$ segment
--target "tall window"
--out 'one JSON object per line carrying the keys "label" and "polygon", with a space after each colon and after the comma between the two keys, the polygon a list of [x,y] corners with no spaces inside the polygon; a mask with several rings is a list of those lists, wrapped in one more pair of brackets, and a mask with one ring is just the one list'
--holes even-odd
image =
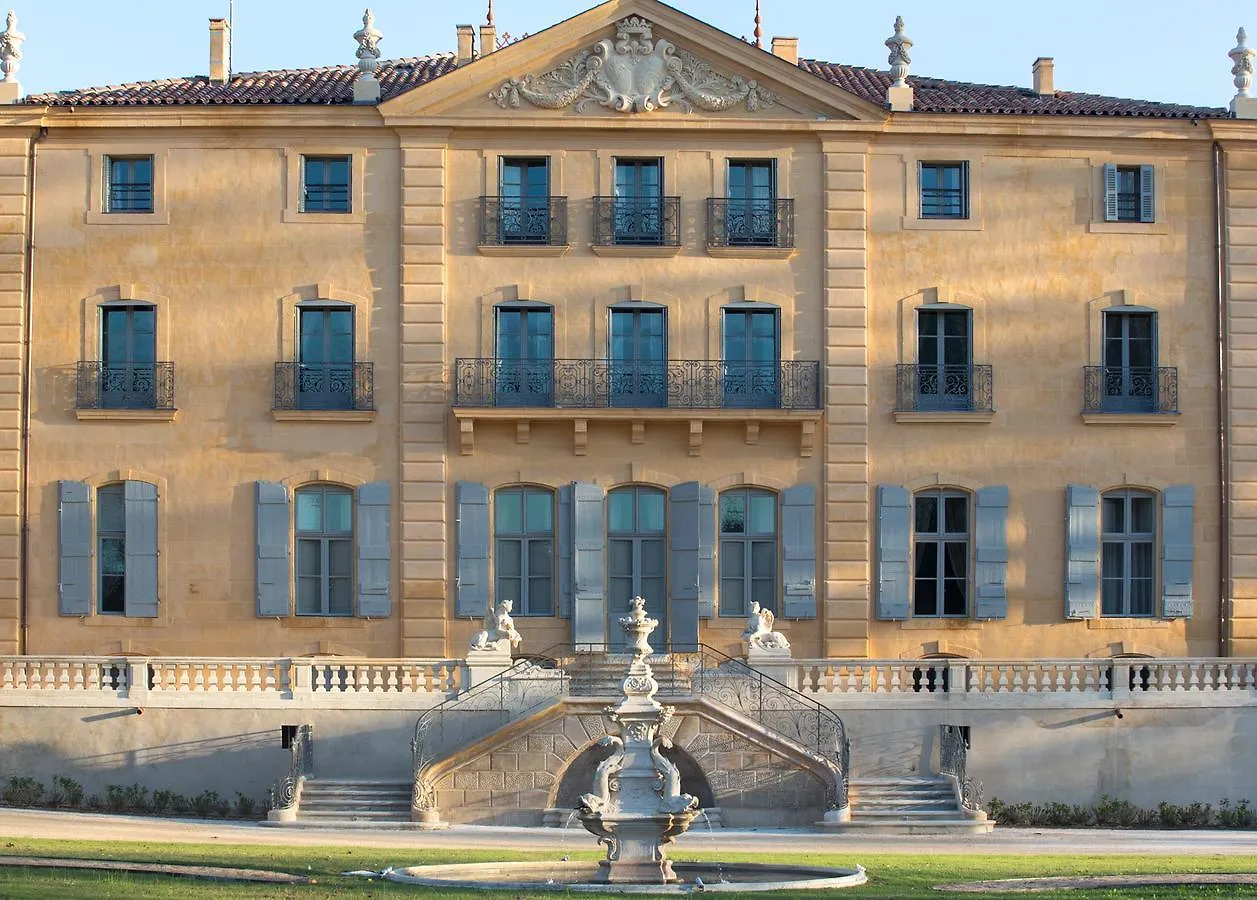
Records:
{"label": "tall window", "polygon": [[762,608],[777,612],[778,532],[777,496],[771,492],[751,489],[739,489],[721,493],[719,503],[719,528],[720,614],[726,616],[745,616],[754,602],[758,602]]}
{"label": "tall window", "polygon": [[552,308],[541,304],[500,305],[496,310],[496,406],[551,406],[553,399],[554,365],[554,317]]}
{"label": "tall window", "polygon": [[918,311],[917,384],[917,408],[925,410],[955,409],[962,410],[972,408],[972,370],[970,309],[933,309],[923,308]]}
{"label": "tall window", "polygon": [[347,155],[332,156],[305,156],[302,160],[302,196],[301,211],[315,213],[351,213],[351,157]]}
{"label": "tall window", "polygon": [[494,505],[496,600],[512,600],[516,612],[523,615],[550,615],[554,614],[553,493],[546,489],[525,487],[499,489],[494,494]]}
{"label": "tall window", "polygon": [[667,373],[667,332],[665,308],[644,305],[613,307],[610,314],[610,380],[609,391],[611,405],[623,407],[666,407],[668,394]]}
{"label": "tall window", "polygon": [[97,491],[97,542],[99,566],[99,579],[98,592],[100,613],[122,615],[126,613],[126,527],[124,485],[119,483],[100,487]]}
{"label": "tall window", "polygon": [[319,616],[349,616],[353,614],[353,592],[354,570],[353,493],[347,489],[323,484],[298,489],[295,496],[296,514],[296,546],[297,614]]}
{"label": "tall window", "polygon": [[920,198],[920,219],[967,219],[969,215],[968,176],[968,162],[922,162],[919,166]]}
{"label": "tall window", "polygon": [[105,213],[153,213],[154,206],[153,156],[107,156],[104,160],[105,198]]}
{"label": "tall window", "polygon": [[1154,615],[1155,553],[1157,521],[1156,498],[1147,492],[1121,490],[1104,494],[1101,506],[1102,532],[1102,615],[1139,617]]}
{"label": "tall window", "polygon": [[943,490],[933,490],[916,494],[914,498],[914,543],[913,616],[942,617],[965,616],[968,612],[969,517],[970,500],[967,494]]}
{"label": "tall window", "polygon": [[549,160],[545,158],[503,158],[500,187],[499,239],[501,243],[549,244],[549,203],[550,187]]}
{"label": "tall window", "polygon": [[775,245],[777,240],[776,192],[775,165],[773,160],[730,160],[728,164],[728,203],[726,217],[726,234],[729,245]]}
{"label": "tall window", "polygon": [[726,308],[723,312],[723,326],[724,396],[726,407],[771,408],[778,406],[780,358],[779,311],[775,308]]}
{"label": "tall window", "polygon": [[617,159],[615,163],[615,194],[613,212],[612,235],[615,244],[661,244],[663,237],[662,162],[658,159]]}
{"label": "tall window", "polygon": [[1151,165],[1121,166],[1107,163],[1103,168],[1104,190],[1104,216],[1106,221],[1133,222],[1155,222],[1155,194],[1154,189],[1155,167]]}
{"label": "tall window", "polygon": [[1157,408],[1158,379],[1156,353],[1155,313],[1106,311],[1104,315],[1103,370],[1103,407],[1110,411],[1151,412]]}
{"label": "tall window", "polygon": [[623,643],[623,632],[614,619],[629,608],[629,600],[636,595],[646,600],[646,611],[660,622],[655,634],[667,634],[665,581],[666,563],[665,491],[640,485],[612,490],[608,495],[609,608],[612,617],[609,632],[618,645]]}
{"label": "tall window", "polygon": [[298,372],[296,398],[300,409],[354,409],[355,378],[354,373],[354,309],[349,306],[331,307],[300,307],[299,313]]}
{"label": "tall window", "polygon": [[101,307],[101,339],[100,404],[112,408],[154,408],[157,397],[156,341],[155,337],[156,309],[151,305],[109,306]]}

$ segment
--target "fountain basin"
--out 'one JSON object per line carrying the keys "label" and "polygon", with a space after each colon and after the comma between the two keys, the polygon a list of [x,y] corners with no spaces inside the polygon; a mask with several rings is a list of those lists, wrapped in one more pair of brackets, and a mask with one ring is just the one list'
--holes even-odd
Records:
{"label": "fountain basin", "polygon": [[458,888],[541,891],[576,891],[662,895],[702,892],[758,892],[784,890],[836,889],[859,886],[868,882],[864,867],[838,868],[781,864],[694,862],[672,860],[672,867],[678,880],[671,883],[610,883],[598,881],[604,863],[596,861],[538,862],[501,862],[420,866],[393,869],[384,875],[390,881],[418,885]]}

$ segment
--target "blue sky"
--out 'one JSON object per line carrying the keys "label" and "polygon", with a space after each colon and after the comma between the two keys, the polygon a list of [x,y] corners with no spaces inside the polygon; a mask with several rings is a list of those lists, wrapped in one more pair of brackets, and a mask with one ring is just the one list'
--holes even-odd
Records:
{"label": "blue sky", "polygon": [[[1257,47],[1257,5],[1239,0],[1198,0],[1193,4],[1165,0],[1054,0],[1022,4],[981,0],[893,0],[887,4],[838,0],[762,0],[765,42],[774,34],[801,37],[800,55],[884,69],[887,55],[882,43],[891,33],[895,14],[903,15],[913,41],[913,73],[982,83],[1029,85],[1031,65],[1037,55],[1055,57],[1057,89],[1212,106],[1225,106],[1234,94],[1228,57],[1238,25],[1248,24]],[[227,14],[228,0],[11,0],[27,38],[19,76],[26,93],[206,73],[208,57],[207,19]],[[361,23],[363,0],[235,0],[235,70],[240,71],[353,63],[352,35]],[[486,10],[484,0],[373,0],[377,27],[386,35],[380,49],[387,58],[453,50],[456,23],[481,24]],[[533,33],[594,5],[588,0],[494,0],[498,32]],[[672,4],[737,36],[751,36],[754,0],[677,0]]]}

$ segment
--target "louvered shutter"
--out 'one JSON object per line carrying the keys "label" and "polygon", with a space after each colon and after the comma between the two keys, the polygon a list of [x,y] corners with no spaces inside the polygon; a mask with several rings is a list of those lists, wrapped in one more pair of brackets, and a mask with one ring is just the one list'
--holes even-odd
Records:
{"label": "louvered shutter", "polygon": [[573,643],[581,645],[605,646],[607,638],[605,591],[605,545],[604,490],[596,484],[578,482],[573,484],[573,599],[572,627]]}
{"label": "louvered shutter", "polygon": [[358,603],[358,616],[365,618],[387,618],[391,612],[391,486],[386,480],[362,485],[356,490],[356,524]]}
{"label": "louvered shutter", "polygon": [[257,616],[288,617],[291,612],[291,580],[289,562],[289,540],[291,524],[288,489],[281,483],[258,481],[256,485],[256,550]]}
{"label": "louvered shutter", "polygon": [[558,519],[556,532],[559,594],[559,613],[561,617],[568,618],[572,615],[573,599],[573,491],[572,484],[560,486],[558,493]]}
{"label": "louvered shutter", "polygon": [[699,514],[699,546],[698,555],[699,577],[698,614],[700,618],[713,618],[714,612],[716,577],[715,558],[716,534],[716,494],[713,488],[702,486],[699,490],[698,510]]}
{"label": "louvered shutter", "polygon": [[158,556],[157,539],[158,493],[155,485],[140,481],[127,481],[124,485],[125,525],[125,615],[131,617],[154,618],[158,613]]}
{"label": "louvered shutter", "polygon": [[93,540],[90,503],[91,490],[87,484],[75,481],[59,481],[58,485],[59,507],[58,517],[59,539],[59,561],[58,584],[59,614],[65,616],[86,616],[92,613],[93,578],[92,557]]}
{"label": "louvered shutter", "polygon": [[489,489],[482,484],[458,481],[455,493],[457,511],[456,554],[455,614],[460,617],[482,618],[489,609],[490,601],[489,568],[490,540]]}
{"label": "louvered shutter", "polygon": [[805,483],[786,489],[781,493],[782,513],[782,533],[784,597],[781,614],[786,619],[808,619],[817,617],[815,521],[815,487]]}
{"label": "louvered shutter", "polygon": [[1176,485],[1166,489],[1162,496],[1162,615],[1167,618],[1190,618],[1193,613],[1193,564],[1194,560],[1193,531],[1194,487],[1190,485]]}
{"label": "louvered shutter", "polygon": [[1065,590],[1065,617],[1071,619],[1095,618],[1098,605],[1100,568],[1099,510],[1099,492],[1091,486],[1069,485],[1067,489],[1067,568]]}
{"label": "louvered shutter", "polygon": [[1113,222],[1118,220],[1118,176],[1116,164],[1103,164],[1103,199],[1104,221]]}
{"label": "louvered shutter", "polygon": [[911,534],[911,500],[909,492],[900,485],[882,484],[877,488],[877,517],[878,523],[876,581],[876,616],[883,620],[906,620],[909,616],[909,549]]}
{"label": "louvered shutter", "polygon": [[1155,221],[1155,167],[1151,165],[1140,165],[1140,221],[1150,223]]}
{"label": "louvered shutter", "polygon": [[694,481],[679,484],[671,488],[668,495],[669,509],[668,523],[670,600],[668,608],[669,640],[674,649],[683,651],[695,648],[698,640],[698,598],[700,589],[699,556],[700,533],[699,502],[700,484]]}
{"label": "louvered shutter", "polygon": [[1003,619],[1007,617],[1007,595],[1005,582],[1008,559],[1007,534],[1007,516],[1009,501],[1009,490],[1007,486],[987,486],[976,491],[975,541],[976,549],[975,583],[976,591],[974,616],[978,619]]}

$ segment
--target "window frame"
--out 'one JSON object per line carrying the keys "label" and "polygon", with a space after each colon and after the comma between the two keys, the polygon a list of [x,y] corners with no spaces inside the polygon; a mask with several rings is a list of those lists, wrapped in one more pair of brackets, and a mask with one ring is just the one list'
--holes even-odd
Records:
{"label": "window frame", "polygon": [[[746,618],[755,599],[754,544],[771,544],[773,548],[773,571],[768,593],[769,602],[760,601],[761,609],[767,609],[780,616],[782,612],[777,601],[781,597],[782,537],[782,507],[780,493],[762,488],[741,486],[721,491],[717,497],[716,509],[717,521],[717,580],[718,594],[715,613],[720,617]],[[742,544],[742,573],[727,580],[741,582],[741,602],[736,610],[726,603],[724,564],[726,544]],[[769,534],[749,531],[751,498],[766,496],[772,498],[774,505],[773,532]],[[744,500],[743,515],[744,530],[740,532],[725,532],[722,510],[726,498],[741,494]]]}
{"label": "window frame", "polygon": [[[951,487],[932,487],[911,492],[910,497],[911,555],[909,607],[910,619],[939,619],[966,620],[971,618],[974,605],[974,582],[973,559],[975,544],[974,521],[976,509],[976,497],[971,491]],[[962,532],[946,532],[946,499],[964,498],[965,503],[966,529],[963,533],[964,551],[964,611],[946,612],[946,545],[958,543]],[[929,580],[935,581],[935,613],[918,612],[918,565],[922,542],[936,545],[934,574]],[[940,531],[921,533],[918,528],[917,511],[917,500],[930,496],[938,498],[937,520]]]}
{"label": "window frame", "polygon": [[[102,303],[97,306],[97,325],[98,345],[96,350],[99,369],[97,389],[100,409],[123,410],[152,410],[157,408],[159,391],[159,373],[167,364],[159,358],[158,309],[156,304],[142,300]],[[108,323],[112,313],[125,313],[124,342],[128,349],[122,358],[114,359],[109,351],[110,335]],[[144,333],[136,330],[136,314],[143,312],[151,316],[151,341],[148,347],[151,359],[137,359],[135,353],[136,335]],[[113,383],[121,384],[121,390],[109,391],[105,387]]]}
{"label": "window frame", "polygon": [[[1099,570],[1100,584],[1099,617],[1111,619],[1155,619],[1159,614],[1158,604],[1160,573],[1162,528],[1159,493],[1150,490],[1132,487],[1119,487],[1099,494],[1099,523],[1100,551]],[[1149,604],[1147,612],[1132,612],[1134,546],[1148,546],[1150,576],[1139,579],[1148,583]],[[1115,532],[1105,530],[1105,501],[1120,498],[1123,502],[1123,531]],[[1133,500],[1146,500],[1150,503],[1153,531],[1133,531]],[[1109,555],[1105,552],[1107,545],[1122,546],[1122,572],[1120,576],[1106,576]],[[1114,581],[1120,577],[1121,593],[1117,612],[1106,608],[1106,582]]]}
{"label": "window frame", "polygon": [[[96,486],[93,490],[95,508],[93,545],[96,553],[95,584],[96,596],[94,606],[95,614],[113,617],[126,617],[126,520],[125,481],[115,481]],[[106,596],[105,583],[106,576],[104,544],[106,540],[120,541],[122,551],[121,591],[119,595],[120,609],[105,609]],[[106,530],[102,528],[104,502],[103,496],[107,491],[110,498],[115,498],[118,505],[117,516],[122,530]],[[109,577],[118,577],[116,573],[109,573]]]}
{"label": "window frame", "polygon": [[[1101,371],[1102,408],[1104,413],[1154,413],[1158,411],[1160,384],[1159,372],[1160,354],[1160,339],[1159,318],[1156,310],[1143,307],[1115,306],[1101,310],[1100,335],[1100,356],[1099,363]],[[1146,367],[1131,366],[1129,362],[1131,346],[1130,325],[1136,318],[1146,318],[1149,324],[1150,338],[1150,365]],[[1107,361],[1110,338],[1108,333],[1110,321],[1123,321],[1123,335],[1119,338],[1123,361],[1119,366],[1110,366]],[[1139,396],[1130,393],[1131,384],[1134,380],[1132,373],[1143,368],[1147,368],[1151,394],[1147,395],[1145,403]],[[1123,392],[1110,398],[1107,389],[1109,368],[1120,370]]]}
{"label": "window frame", "polygon": [[[169,210],[167,200],[167,169],[169,149],[140,144],[110,143],[88,148],[89,177],[87,189],[88,201],[83,220],[88,225],[134,226],[143,225],[169,225]],[[109,159],[149,157],[152,161],[152,207],[150,211],[112,212],[109,208]]]}
{"label": "window frame", "polygon": [[[627,484],[606,491],[606,520],[604,532],[606,551],[607,607],[612,620],[608,625],[615,626],[612,599],[613,579],[625,577],[613,572],[612,544],[616,541],[629,541],[631,548],[631,587],[628,598],[641,595],[647,600],[646,611],[660,622],[655,633],[668,635],[669,561],[669,541],[668,490],[649,484]],[[659,595],[654,599],[642,589],[645,541],[658,541],[661,564]],[[645,494],[659,497],[662,505],[662,524],[659,530],[647,530],[642,527],[642,512],[640,498]],[[613,529],[612,516],[613,497],[628,495],[632,495],[633,525],[631,530]],[[624,640],[622,630],[616,626],[610,632],[614,642],[621,646]]]}
{"label": "window frame", "polygon": [[[354,489],[338,484],[316,482],[302,485],[292,491],[293,589],[293,616],[297,618],[325,618],[348,619],[357,616],[357,497]],[[330,493],[349,497],[349,531],[327,531],[327,503],[322,504],[321,531],[302,531],[300,527],[300,498],[318,491],[326,497]],[[312,576],[302,575],[302,541],[319,541],[320,610],[316,612],[302,612],[301,580]],[[344,612],[333,612],[331,608],[331,581],[332,577],[348,579],[349,609]],[[333,541],[349,544],[349,575],[332,575],[331,570],[331,545]]]}
{"label": "window frame", "polygon": [[[350,215],[354,212],[353,169],[353,155],[348,153],[336,154],[320,154],[309,153],[301,155],[301,161],[299,211],[303,213],[337,215]],[[318,202],[322,204],[311,207],[311,176],[312,164],[317,164],[323,167],[324,176],[321,182],[315,185],[320,191],[330,193],[334,192],[343,193],[343,209],[339,204],[324,196]],[[329,180],[327,173],[332,164],[344,164],[345,180],[343,184]]]}
{"label": "window frame", "polygon": [[[971,218],[970,181],[970,166],[968,160],[929,160],[917,160],[917,216],[919,220],[936,221],[967,221]],[[945,171],[953,168],[959,171],[960,187],[956,189],[959,193],[959,212],[955,214],[947,213],[927,213],[925,178],[926,171]],[[949,191],[953,189],[934,187],[931,191]]]}
{"label": "window frame", "polygon": [[[156,208],[156,161],[153,154],[104,154],[102,158],[102,212],[109,215],[152,215]],[[131,207],[117,204],[116,193],[123,186],[132,189],[143,185],[147,186],[147,205]],[[124,164],[123,169],[141,162],[148,162],[147,182],[128,181],[121,185],[114,179],[119,169],[119,164]]]}
{"label": "window frame", "polygon": [[[528,617],[553,617],[557,615],[558,579],[556,545],[557,492],[550,488],[528,484],[501,486],[493,491],[493,545],[494,575],[493,584],[495,605],[506,597],[501,587],[504,576],[519,582],[517,596],[510,597],[514,604],[513,614]],[[534,577],[531,571],[532,550],[534,544],[548,545],[547,553],[550,569],[547,579],[549,583],[548,609],[535,608],[533,587]],[[500,497],[517,495],[520,499],[520,531],[504,531],[501,527],[498,505]],[[549,502],[549,531],[531,530],[528,514],[528,500],[530,496],[545,496]],[[519,575],[502,575],[502,545],[508,542],[518,545]]]}
{"label": "window frame", "polygon": [[[607,324],[606,358],[611,380],[608,401],[610,406],[618,407],[667,408],[669,400],[670,311],[667,305],[645,301],[625,301],[607,306],[606,320]],[[661,326],[662,353],[660,359],[641,359],[641,325],[645,314],[658,315]],[[618,315],[631,315],[634,322],[632,330],[634,354],[631,358],[618,359],[614,349],[617,335],[614,324]],[[615,390],[616,384],[632,386],[633,390]],[[657,384],[662,390],[652,390]]]}
{"label": "window frame", "polygon": [[[971,307],[955,304],[928,304],[915,308],[915,340],[914,355],[916,370],[915,394],[917,411],[929,412],[948,411],[972,411],[974,404],[974,316]],[[966,352],[966,362],[958,366],[945,362],[946,332],[944,324],[948,315],[964,317],[964,330],[963,339]],[[964,368],[964,395],[948,393],[947,386],[949,370]],[[929,365],[921,361],[922,349],[928,337],[934,343],[938,352],[938,361]],[[935,391],[929,395],[921,387],[926,380],[926,367],[934,373]],[[938,322],[940,328],[932,335],[926,336],[921,325],[928,319]]]}
{"label": "window frame", "polygon": [[[498,237],[500,245],[550,245],[550,202],[553,195],[553,174],[550,156],[500,156],[498,171]],[[529,174],[534,168],[545,172],[544,193],[539,195],[529,193]],[[539,233],[522,226],[529,216],[524,210],[541,210],[545,230]],[[507,170],[515,166],[520,170],[519,191],[518,196],[508,196],[505,190],[507,183]],[[508,204],[513,202],[519,211],[516,227],[507,228],[505,214]]]}
{"label": "window frame", "polygon": [[[282,221],[289,224],[363,225],[366,220],[366,198],[365,191],[367,151],[363,147],[330,144],[292,147],[284,149],[284,205]],[[304,196],[305,158],[349,157],[349,210],[344,212],[305,211]]]}

